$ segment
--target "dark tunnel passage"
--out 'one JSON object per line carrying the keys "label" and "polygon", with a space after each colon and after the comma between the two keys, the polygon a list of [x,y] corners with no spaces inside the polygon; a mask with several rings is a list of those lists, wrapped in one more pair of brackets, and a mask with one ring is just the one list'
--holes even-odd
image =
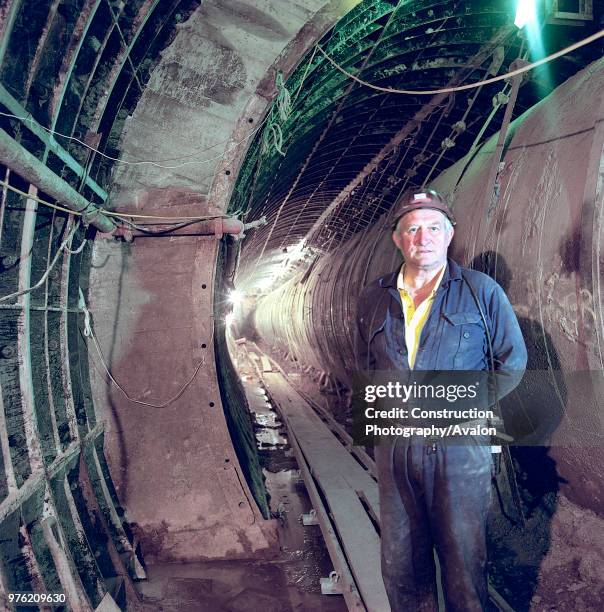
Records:
{"label": "dark tunnel passage", "polygon": [[598,610],[604,595],[604,450],[601,406],[604,395],[602,248],[604,129],[604,3],[595,0],[0,0],[0,608],[56,610],[390,610],[380,572],[381,520],[374,449],[353,443],[353,378],[358,369],[357,299],[365,286],[403,263],[390,235],[398,199],[431,187],[443,194],[457,218],[450,257],[497,280],[509,298],[527,346],[528,362],[524,379],[501,407],[512,442],[506,467],[494,480],[488,528],[490,610]]}

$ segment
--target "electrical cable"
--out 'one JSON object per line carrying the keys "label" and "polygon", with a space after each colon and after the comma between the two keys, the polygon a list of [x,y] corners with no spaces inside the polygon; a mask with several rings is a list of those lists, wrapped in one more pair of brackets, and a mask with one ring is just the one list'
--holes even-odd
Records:
{"label": "electrical cable", "polygon": [[87,239],[83,239],[79,247],[77,249],[73,250],[66,246],[65,251],[72,255],[76,255],[81,253],[83,250],[87,242]]}
{"label": "electrical cable", "polygon": [[39,127],[54,136],[57,136],[71,140],[105,158],[111,161],[127,165],[138,165],[149,164],[164,169],[177,169],[187,165],[196,164],[205,164],[222,158],[226,154],[231,152],[261,129],[265,121],[264,119],[258,126],[230,148],[220,155],[204,160],[192,160],[171,166],[163,165],[164,162],[188,158],[204,152],[222,144],[228,143],[230,139],[216,143],[206,148],[196,152],[177,157],[160,160],[138,160],[130,161],[110,156],[99,150],[89,145],[76,137],[66,135],[46,127],[40,124],[30,115],[25,117],[0,111],[0,116],[17,119],[24,123],[30,123]]}
{"label": "electrical cable", "polygon": [[206,362],[205,356],[201,359],[195,368],[191,376],[176,394],[166,401],[160,404],[140,400],[131,397],[115,378],[107,365],[101,349],[95,334],[92,328],[90,312],[86,305],[81,288],[79,288],[79,306],[84,314],[84,331],[80,330],[86,338],[91,338],[97,352],[102,365],[109,379],[120,391],[128,401],[145,406],[158,409],[162,409],[167,407],[179,398],[180,398],[196,377],[201,368]]}
{"label": "electrical cable", "polygon": [[19,189],[11,185],[7,182],[0,180],[0,186],[2,186],[13,192],[44,205],[57,210],[70,214],[77,216],[81,216],[81,212],[72,210],[49,202],[38,197],[30,194]]}
{"label": "electrical cable", "polygon": [[[47,279],[50,273],[56,264],[62,252],[66,249],[69,242],[72,239],[80,224],[79,222],[76,222],[67,237],[59,247],[52,261],[42,276],[36,284],[26,289],[22,290],[0,297],[0,303],[16,297],[27,294],[41,287]],[[83,245],[80,245],[79,249],[83,249]],[[85,244],[86,240],[82,243]]]}
{"label": "electrical cable", "polygon": [[[139,214],[133,214],[117,211],[109,211],[99,208],[99,209],[105,216],[118,218],[120,221],[127,222],[126,219],[136,218],[173,221],[178,224],[191,222],[212,220],[219,218],[228,218],[229,215],[191,216],[181,216],[175,217]],[[0,181],[0,185],[15,193],[28,198],[49,207],[71,215],[80,216],[88,209],[86,208],[81,211],[72,210],[47,201],[23,191],[15,187],[4,181]]]}
{"label": "electrical cable", "polygon": [[103,213],[107,216],[115,217],[121,220],[124,218],[133,219],[131,218],[146,219],[165,220],[177,222],[179,223],[183,221],[195,220],[197,221],[212,220],[218,218],[226,218],[230,215],[221,214],[217,215],[203,216],[160,216],[156,215],[134,214],[116,211],[108,211],[104,210]]}
{"label": "electrical cable", "polygon": [[[197,220],[190,220],[175,224],[172,224],[167,227],[163,227],[155,230],[149,229],[143,225],[133,223],[125,219],[121,220],[127,225],[134,229],[142,232],[149,235],[162,235],[166,233],[192,225],[200,221]],[[157,224],[160,225],[166,225],[164,224]]]}
{"label": "electrical cable", "polygon": [[324,51],[320,45],[316,45],[318,49],[331,64],[344,75],[360,84],[381,92],[411,95],[432,95],[450,93],[467,90],[497,82],[525,73],[539,66],[565,55],[598,39],[604,37],[604,29],[596,33],[561,50],[541,59],[504,74],[500,75],[474,83],[453,87],[431,90],[413,90],[397,89],[378,86],[367,82],[357,77],[344,69]]}

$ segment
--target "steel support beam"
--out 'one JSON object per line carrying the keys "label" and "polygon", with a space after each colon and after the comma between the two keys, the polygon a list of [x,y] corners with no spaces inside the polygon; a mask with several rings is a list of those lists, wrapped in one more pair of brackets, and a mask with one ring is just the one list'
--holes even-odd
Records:
{"label": "steel support beam", "polygon": [[105,202],[108,196],[106,191],[99,186],[92,178],[86,175],[86,171],[82,165],[67,151],[58,143],[54,139],[51,133],[41,126],[31,115],[8,91],[0,82],[0,103],[6,107],[11,113],[18,117],[22,125],[29,130],[45,144],[47,152],[51,152],[61,159],[80,179],[85,178],[85,185],[93,191]]}
{"label": "steel support beam", "polygon": [[66,450],[57,456],[50,466],[43,470],[31,475],[18,490],[14,490],[11,494],[0,503],[0,524],[10,514],[29,499],[36,491],[57,474],[79,453],[82,452],[100,436],[105,431],[105,423],[99,422],[85,437],[82,441],[73,441]]}
{"label": "steel support beam", "polygon": [[87,200],[65,181],[50,170],[39,160],[20,145],[4,130],[0,129],[0,161],[8,166],[15,172],[47,194],[75,212],[85,211],[84,220],[88,222],[103,232],[112,232],[116,226],[113,221]]}
{"label": "steel support beam", "polygon": [[[353,191],[367,179],[371,174],[377,170],[381,162],[412,133],[415,129],[419,128],[423,121],[441,104],[452,94],[442,93],[435,95],[423,106],[413,116],[371,160],[336,196],[315,222],[304,238],[304,243],[308,244],[314,235],[325,223],[330,216],[349,198]],[[491,53],[508,38],[514,26],[505,26],[468,61],[466,68],[447,83],[446,87],[453,87],[457,85],[488,58]]]}

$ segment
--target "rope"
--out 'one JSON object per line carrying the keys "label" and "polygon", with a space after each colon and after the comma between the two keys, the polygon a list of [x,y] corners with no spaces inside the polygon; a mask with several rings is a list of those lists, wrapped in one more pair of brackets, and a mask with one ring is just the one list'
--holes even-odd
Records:
{"label": "rope", "polygon": [[16,297],[27,294],[41,287],[46,281],[50,273],[56,264],[62,252],[66,249],[69,242],[73,237],[79,226],[79,222],[74,225],[74,226],[66,238],[60,246],[52,261],[42,276],[36,284],[26,289],[19,291],[0,297],[0,303]]}
{"label": "rope", "polygon": [[277,96],[267,117],[267,125],[263,133],[262,142],[262,151],[266,152],[272,144],[275,150],[282,156],[286,154],[283,150],[283,134],[280,123],[284,123],[288,120],[292,110],[291,96],[284,82],[282,73],[280,70],[276,76],[276,86],[278,91]]}
{"label": "rope", "polygon": [[565,55],[598,39],[604,37],[604,29],[557,52],[534,62],[504,74],[470,84],[434,90],[412,90],[388,88],[374,85],[359,78],[344,69],[323,50],[321,46],[317,45],[318,49],[333,66],[349,78],[360,84],[381,92],[411,95],[432,95],[459,92],[501,81],[527,72],[539,66]]}
{"label": "rope", "polygon": [[[137,214],[133,214],[117,211],[110,211],[102,210],[104,215],[110,217],[114,217],[126,222],[126,219],[135,219],[133,218],[143,219],[162,220],[173,221],[177,223],[192,221],[201,221],[212,220],[218,218],[225,218],[229,215],[195,216],[174,217],[151,215]],[[75,211],[47,201],[23,191],[11,185],[7,182],[0,180],[0,185],[15,193],[28,198],[53,209],[58,210],[76,216],[80,216],[86,211],[90,204],[86,208],[81,211]]]}
{"label": "rope", "polygon": [[272,137],[274,147],[280,155],[285,156],[285,152],[282,150],[283,142],[283,136],[281,128],[279,124],[275,123],[270,125],[268,132]]}
{"label": "rope", "polygon": [[276,86],[278,90],[278,94],[275,103],[279,117],[284,123],[288,119],[292,109],[291,96],[284,82],[282,72],[278,71],[276,79]]}

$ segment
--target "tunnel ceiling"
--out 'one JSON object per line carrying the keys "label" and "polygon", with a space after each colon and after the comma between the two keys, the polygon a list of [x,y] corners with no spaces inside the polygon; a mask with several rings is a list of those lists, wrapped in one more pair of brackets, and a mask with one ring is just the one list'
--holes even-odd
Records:
{"label": "tunnel ceiling", "polygon": [[[423,185],[467,152],[493,108],[492,98],[506,86],[503,82],[449,95],[434,96],[389,94],[355,83],[332,65],[316,47],[312,47],[281,87],[275,86],[275,101],[253,139],[241,141],[239,148],[250,147],[237,178],[229,209],[250,221],[266,215],[269,223],[246,237],[240,262],[239,283],[247,288],[268,282],[283,265],[328,251],[377,219],[404,188]],[[116,205],[108,195],[115,180],[153,183],[158,173],[155,167],[145,175],[115,172],[125,127],[146,91],[178,98],[177,92],[156,91],[168,82],[153,76],[164,51],[194,13],[202,24],[214,8],[199,0],[23,0],[19,2],[0,1],[0,113],[0,127],[87,198],[108,208]],[[600,29],[602,21],[602,3],[594,3],[593,19],[551,23],[542,15],[542,51],[522,40],[514,24],[514,0],[446,1],[367,0],[348,3],[353,8],[321,37],[320,46],[340,66],[364,80],[383,87],[425,90],[469,83],[507,71],[512,60],[528,52],[531,60],[575,42]],[[529,73],[513,112],[517,116],[603,52],[600,40]],[[163,171],[162,185],[183,182],[207,197],[219,162],[192,171]],[[213,3],[245,31],[254,17],[248,4],[233,1]],[[259,23],[266,41],[284,36],[276,13],[274,23]],[[218,118],[199,110],[195,135],[215,125]],[[503,116],[502,106],[487,125],[482,140],[498,130]],[[321,3],[300,3],[287,9],[311,14]],[[225,79],[236,77],[227,63],[221,68]],[[58,152],[47,130],[59,132],[53,138],[63,147]],[[289,113],[283,100],[286,91],[292,101]],[[205,67],[191,77],[202,79]],[[34,118],[18,120],[5,114]],[[97,154],[75,138],[99,150]],[[177,64],[164,61],[165,70]],[[175,125],[162,126],[169,133]]]}
{"label": "tunnel ceiling", "polygon": [[[486,122],[493,108],[493,96],[510,90],[504,81],[448,95],[405,95],[380,92],[354,82],[331,64],[320,50],[312,49],[285,83],[291,99],[291,113],[280,115],[283,104],[277,99],[265,120],[263,130],[251,145],[241,171],[231,203],[231,212],[244,212],[248,221],[265,215],[269,223],[244,241],[238,284],[246,290],[262,292],[274,287],[295,270],[309,265],[320,253],[328,252],[379,218],[405,189],[425,185],[469,150],[480,131],[487,124],[480,142],[499,130],[504,113],[504,105]],[[370,1],[361,2],[318,41],[322,49],[347,72],[380,87],[413,90],[428,90],[476,82],[509,71],[511,62],[522,55],[532,62],[587,36],[601,28],[602,8],[594,3],[594,20],[563,23],[541,16],[541,50],[535,42],[523,40],[514,24],[515,3],[509,0],[453,1]],[[599,41],[530,72],[524,81],[512,117],[520,115],[581,68],[602,55],[602,45]]]}

